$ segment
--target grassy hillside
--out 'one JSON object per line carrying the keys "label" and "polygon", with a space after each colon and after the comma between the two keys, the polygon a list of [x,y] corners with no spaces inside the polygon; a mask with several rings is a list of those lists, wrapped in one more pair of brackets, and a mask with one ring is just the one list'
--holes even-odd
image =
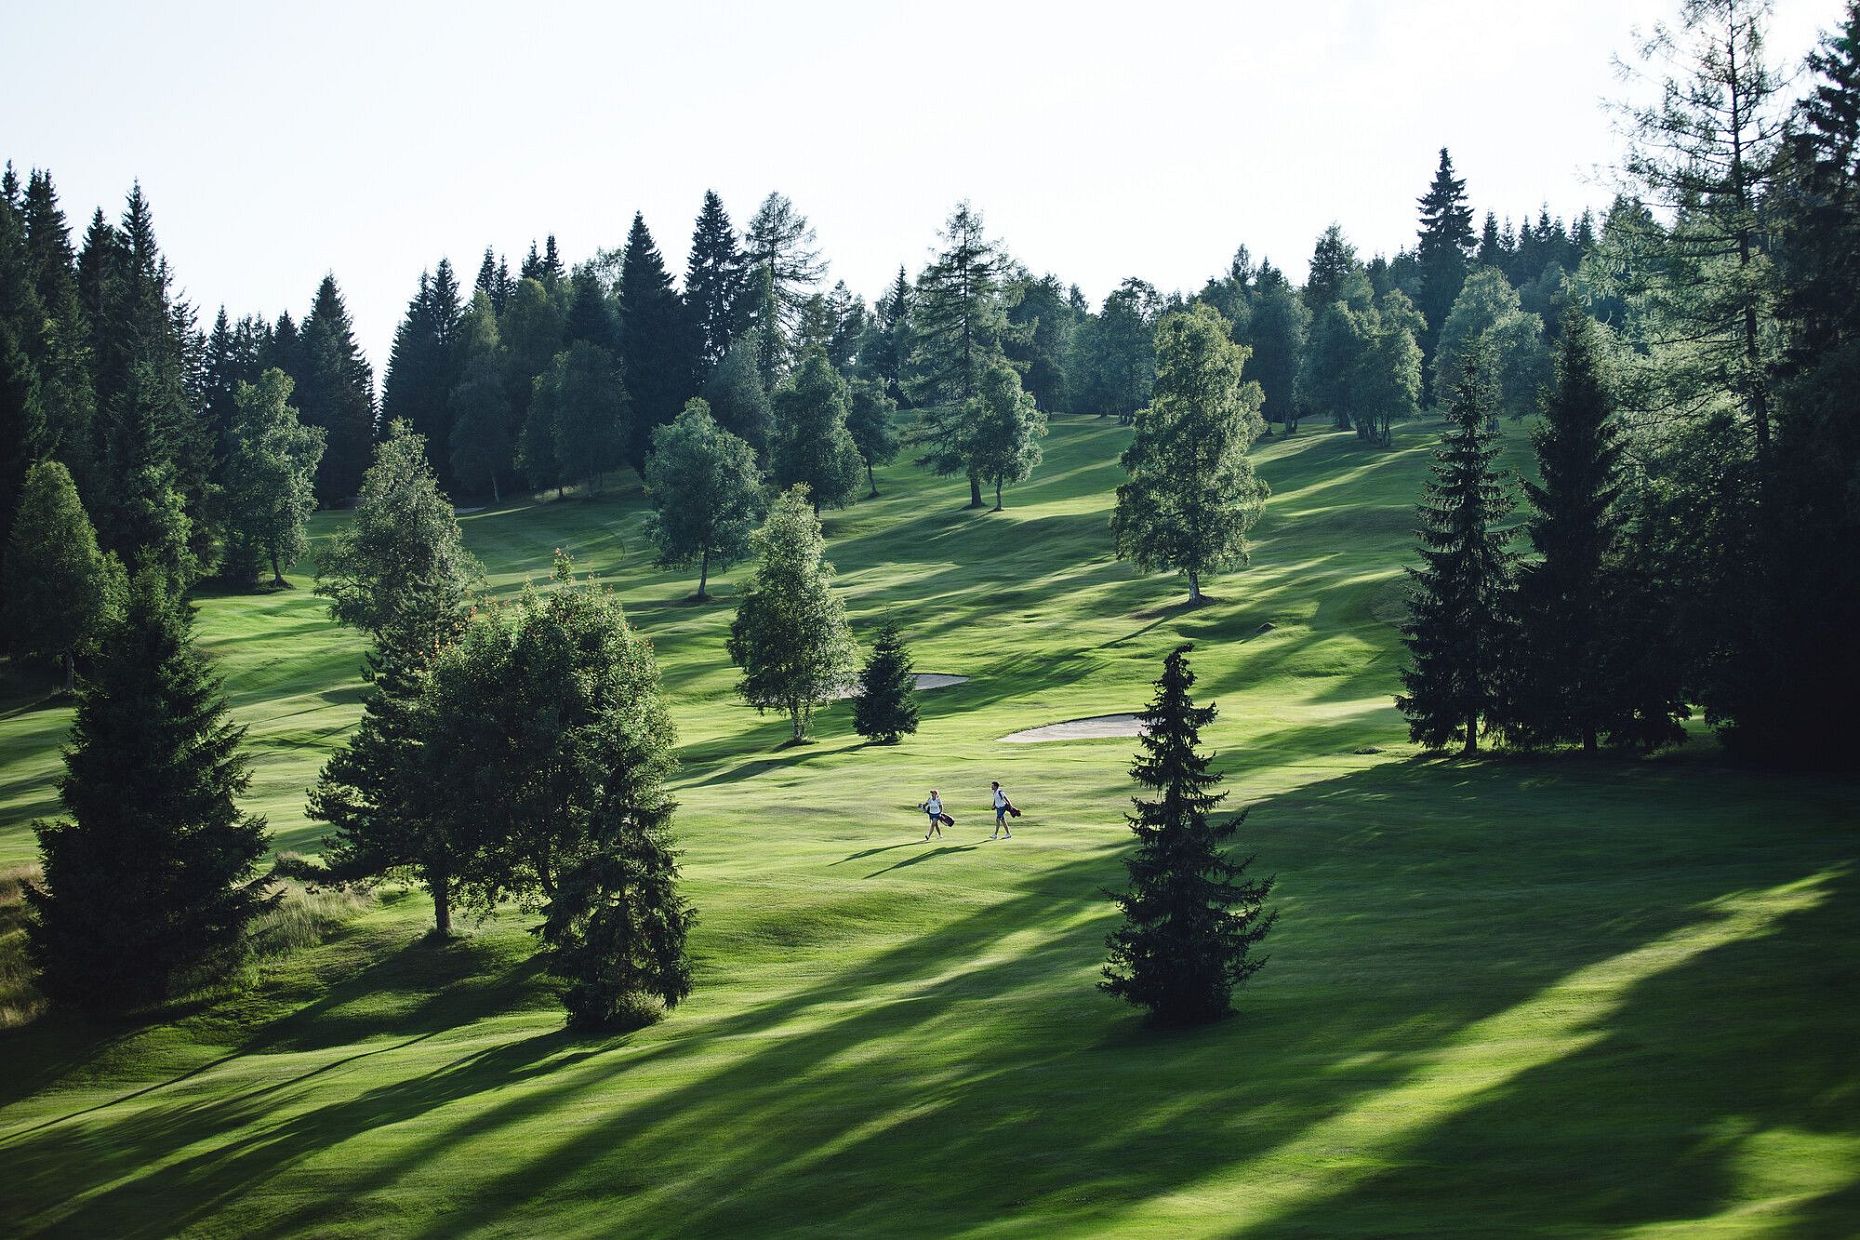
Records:
{"label": "grassy hillside", "polygon": [[[52,1014],[0,1035],[0,1234],[629,1235],[877,1233],[934,1235],[1851,1234],[1860,1229],[1860,1021],[1853,784],[1767,778],[1721,765],[1708,742],[1654,761],[1438,761],[1417,756],[1393,707],[1399,575],[1430,443],[1415,429],[1385,453],[1324,432],[1261,445],[1261,470],[1275,490],[1249,569],[1210,582],[1213,605],[1185,611],[1181,583],[1111,562],[1106,521],[1125,432],[1104,420],[1056,418],[1041,472],[997,515],[963,511],[964,487],[898,467],[880,478],[886,496],[827,517],[830,552],[860,631],[889,611],[906,622],[920,669],[973,678],[923,698],[923,730],[898,748],[862,747],[843,704],[824,712],[815,745],[778,751],[788,725],[735,704],[723,645],[738,568],[709,607],[688,604],[689,576],[650,569],[638,497],[506,506],[463,519],[496,589],[518,589],[561,546],[614,585],[657,648],[682,744],[678,826],[689,892],[699,909],[696,994],[661,1025],[615,1039],[572,1038],[529,957],[531,920],[513,911],[447,948],[417,944],[429,911],[417,895],[385,892],[326,942],[266,966],[241,1000],[202,1003],[158,1027],[95,1027]],[[997,738],[1028,726],[1141,706],[1164,652],[1186,638],[1221,717],[1207,734],[1262,870],[1278,872],[1281,925],[1239,1017],[1199,1031],[1160,1035],[1093,989],[1126,843],[1128,739],[1003,746]],[[283,848],[314,849],[302,791],[359,711],[359,642],[329,625],[303,574],[293,592],[203,600],[200,635],[220,665],[257,765],[253,796]],[[66,715],[19,689],[0,706],[0,873],[34,856],[28,821],[51,810]],[[1011,843],[987,841],[990,778],[1028,809]],[[959,825],[926,846],[914,804],[936,785]]]}

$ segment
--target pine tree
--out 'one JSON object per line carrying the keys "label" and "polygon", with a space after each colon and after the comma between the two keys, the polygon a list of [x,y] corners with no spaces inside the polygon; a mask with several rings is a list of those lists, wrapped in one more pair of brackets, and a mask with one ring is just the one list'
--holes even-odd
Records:
{"label": "pine tree", "polygon": [[704,401],[694,398],[672,424],[655,429],[643,481],[654,510],[647,523],[647,534],[659,550],[657,562],[664,567],[699,564],[700,574],[695,600],[704,601],[711,566],[726,567],[747,552],[750,534],[762,515],[761,474],[751,445],[717,425]]}
{"label": "pine tree", "polygon": [[1491,716],[1500,699],[1501,658],[1508,641],[1506,616],[1512,579],[1509,532],[1497,527],[1512,507],[1495,471],[1495,435],[1489,424],[1497,397],[1488,346],[1477,342],[1468,350],[1447,411],[1448,427],[1419,511],[1422,568],[1408,568],[1411,590],[1403,637],[1412,659],[1402,673],[1406,692],[1395,700],[1408,719],[1412,739],[1436,750],[1458,741],[1467,755],[1477,751],[1480,730],[1493,724]]}
{"label": "pine tree", "polygon": [[1215,719],[1216,707],[1196,707],[1190,694],[1195,681],[1185,644],[1168,655],[1153,704],[1143,713],[1142,751],[1131,770],[1132,777],[1158,799],[1133,798],[1138,813],[1125,817],[1138,840],[1138,851],[1126,863],[1130,884],[1116,899],[1125,921],[1107,940],[1111,956],[1099,989],[1148,1010],[1156,1021],[1173,1025],[1215,1019],[1230,1011],[1232,994],[1267,962],[1252,952],[1276,923],[1277,914],[1263,908],[1276,880],[1247,880],[1244,875],[1254,858],[1232,863],[1223,850],[1246,815],[1215,825],[1208,816],[1226,796],[1213,790],[1222,777],[1209,769],[1209,758],[1199,752],[1200,731]]}
{"label": "pine tree", "polygon": [[159,576],[143,573],[131,587],[124,616],[99,647],[94,665],[82,680],[61,795],[70,820],[36,823],[45,879],[29,890],[28,947],[48,997],[84,1008],[127,1009],[168,998],[181,989],[225,977],[243,956],[246,926],[269,903],[255,874],[268,844],[264,821],[238,809],[250,775],[238,749],[244,730],[231,723],[220,687],[191,640],[192,613]]}
{"label": "pine tree", "polygon": [[847,426],[851,398],[846,382],[834,369],[822,349],[814,349],[805,355],[796,369],[775,391],[772,398],[776,434],[771,451],[771,479],[778,488],[806,487],[816,513],[823,507],[844,507],[854,499],[862,469],[862,459]]}
{"label": "pine tree", "polygon": [[572,293],[568,311],[564,320],[563,343],[587,342],[612,352],[618,348],[619,336],[613,309],[597,275],[591,268],[585,266],[576,271],[572,279]]}
{"label": "pine tree", "polygon": [[372,372],[357,343],[347,309],[333,275],[326,275],[320,284],[310,313],[301,330],[301,372],[291,372],[296,382],[295,396],[304,424],[325,430],[326,448],[317,474],[317,500],[328,505],[355,497],[370,459],[377,429]]}
{"label": "pine tree", "polygon": [[887,395],[901,408],[908,407],[904,384],[908,369],[911,346],[911,313],[915,292],[901,264],[890,290],[879,300],[871,327],[873,339],[861,347],[861,366],[869,376],[884,384]]}
{"label": "pine tree", "polygon": [[68,226],[49,173],[32,171],[20,208],[24,254],[42,317],[42,328],[19,342],[37,372],[38,409],[42,424],[40,451],[65,463],[82,493],[94,488],[95,420],[95,390],[92,377],[88,327],[85,321]]}
{"label": "pine tree", "polygon": [[1448,150],[1443,147],[1439,153],[1439,163],[1428,192],[1416,201],[1420,211],[1418,257],[1421,280],[1418,305],[1426,326],[1420,340],[1425,361],[1434,357],[1434,345],[1465,279],[1469,254],[1473,246],[1472,211],[1466,200],[1464,180],[1456,177]]}
{"label": "pine tree", "polygon": [[1333,302],[1341,302],[1358,310],[1373,298],[1373,290],[1357,257],[1356,249],[1348,242],[1339,224],[1332,224],[1319,237],[1310,262],[1303,296],[1314,323]]}
{"label": "pine tree", "polygon": [[652,429],[671,422],[696,389],[698,343],[696,334],[642,215],[635,213],[621,266],[619,324],[619,364],[627,395],[629,426],[625,443],[626,461],[637,470],[644,466]]}
{"label": "pine tree", "polygon": [[1118,487],[1112,525],[1116,554],[1146,571],[1167,567],[1187,574],[1190,603],[1200,603],[1202,576],[1247,562],[1246,535],[1263,512],[1269,488],[1255,474],[1247,451],[1263,427],[1258,386],[1242,379],[1247,350],[1232,343],[1220,315],[1209,305],[1165,316],[1158,328],[1159,373],[1156,399],[1136,416],[1134,439],[1121,460],[1131,479]]}
{"label": "pine tree", "polygon": [[458,341],[463,315],[456,281],[449,262],[442,259],[432,277],[423,271],[415,294],[396,333],[382,387],[381,421],[405,420],[424,437],[434,458],[433,466],[442,486],[451,486],[452,472],[446,449],[451,437],[450,394],[459,377]]}
{"label": "pine tree", "polygon": [[1603,369],[1593,322],[1575,308],[1564,318],[1553,385],[1543,403],[1544,421],[1534,436],[1541,484],[1526,479],[1524,489],[1533,511],[1525,527],[1538,558],[1519,570],[1517,652],[1509,659],[1506,734],[1526,746],[1578,742],[1587,753],[1596,750],[1602,736],[1651,746],[1684,738],[1674,719],[1685,712],[1675,683],[1648,709],[1645,677],[1633,674],[1656,635],[1646,632],[1641,609],[1630,605],[1639,595],[1626,554],[1621,457],[1612,395]]}
{"label": "pine tree", "polygon": [[798,486],[781,494],[751,542],[759,564],[733,621],[726,647],[733,663],[744,670],[737,692],[759,712],[776,709],[788,714],[792,727],[791,744],[805,741],[815,709],[841,691],[853,674],[856,647],[846,621],[843,601],[832,591],[833,566],[826,562],[819,524],[806,491]]}
{"label": "pine tree", "polygon": [[706,376],[723,359],[740,330],[745,309],[742,300],[745,260],[720,197],[707,189],[693,232],[687,267],[683,284],[683,295],[698,338],[698,363]]}
{"label": "pine tree", "polygon": [[915,694],[916,679],[910,654],[895,620],[886,619],[876,634],[870,655],[860,673],[858,690],[853,703],[854,727],[860,735],[878,744],[895,744],[902,736],[917,731],[918,711]]}
{"label": "pine tree", "polygon": [[75,688],[74,671],[77,652],[87,647],[107,622],[111,590],[111,568],[98,547],[96,535],[65,465],[53,460],[39,462],[29,469],[5,549],[1,614],[8,650],[17,657],[57,658],[64,664],[67,693]]}

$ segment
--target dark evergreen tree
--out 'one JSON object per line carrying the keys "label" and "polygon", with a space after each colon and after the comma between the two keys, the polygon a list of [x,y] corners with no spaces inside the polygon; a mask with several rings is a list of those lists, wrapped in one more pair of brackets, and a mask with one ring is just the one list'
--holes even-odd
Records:
{"label": "dark evergreen tree", "polygon": [[41,454],[58,458],[69,469],[82,492],[94,489],[95,393],[90,364],[89,330],[84,316],[68,226],[49,173],[35,170],[31,174],[19,209],[27,266],[42,318],[40,328],[19,341],[37,372],[39,416],[42,421]]}
{"label": "dark evergreen tree", "polygon": [[814,349],[807,353],[793,373],[776,389],[772,399],[776,432],[771,451],[771,481],[781,490],[804,484],[817,514],[822,506],[844,507],[854,499],[863,461],[847,426],[851,397],[846,383],[827,360],[824,350]]}
{"label": "dark evergreen tree", "polygon": [[637,470],[643,468],[653,429],[671,422],[696,390],[698,342],[696,333],[641,214],[635,213],[621,265],[619,319],[619,365],[628,400],[628,424],[624,459]]}
{"label": "dark evergreen tree", "polygon": [[1010,329],[1004,341],[1007,354],[1022,371],[1024,385],[1041,410],[1051,412],[1069,407],[1068,369],[1076,323],[1059,280],[1051,274],[1036,279],[1022,271],[1009,281],[1007,317]]}
{"label": "dark evergreen tree", "polygon": [[826,266],[820,257],[813,228],[784,194],[772,193],[763,201],[745,231],[743,250],[746,274],[744,327],[758,337],[758,357],[766,388],[771,389],[784,373],[794,352],[794,339],[805,304],[825,274]]}
{"label": "dark evergreen tree", "polygon": [[1406,692],[1395,700],[1408,719],[1412,739],[1434,750],[1458,741],[1467,755],[1476,752],[1481,729],[1489,727],[1501,693],[1502,656],[1509,644],[1507,618],[1513,573],[1508,531],[1499,526],[1512,505],[1497,475],[1492,413],[1498,399],[1488,346],[1476,341],[1469,349],[1447,411],[1448,427],[1419,511],[1422,568],[1410,568],[1409,612],[1402,634],[1412,659],[1402,673]]}
{"label": "dark evergreen tree", "polygon": [[1290,431],[1295,429],[1300,416],[1297,407],[1297,381],[1309,327],[1309,314],[1302,300],[1279,270],[1263,265],[1254,282],[1254,293],[1245,327],[1236,331],[1237,340],[1251,349],[1244,376],[1259,384],[1263,395],[1262,416],[1269,423],[1277,422]]}
{"label": "dark evergreen tree", "polygon": [[383,381],[381,407],[382,421],[406,421],[425,438],[434,457],[433,466],[444,488],[454,484],[447,448],[451,438],[450,394],[459,377],[458,339],[463,312],[450,263],[442,259],[434,276],[422,272],[418,288],[398,329]]}
{"label": "dark evergreen tree", "polygon": [[1672,647],[1662,606],[1650,591],[1628,543],[1621,458],[1611,395],[1592,321],[1577,309],[1565,316],[1558,351],[1555,382],[1543,402],[1544,421],[1534,437],[1541,481],[1523,483],[1534,513],[1525,525],[1538,558],[1519,569],[1517,653],[1509,659],[1506,734],[1523,745],[1576,743],[1592,753],[1603,739],[1649,749],[1685,738],[1677,722],[1687,715],[1674,660],[1662,655]]}
{"label": "dark evergreen tree", "polygon": [[895,422],[895,405],[879,381],[859,378],[849,384],[850,400],[847,428],[865,466],[870,499],[879,495],[873,471],[876,466],[887,464],[896,459],[901,445],[901,436]]}
{"label": "dark evergreen tree", "polygon": [[333,275],[326,275],[319,285],[311,311],[304,321],[301,336],[301,374],[296,374],[296,403],[305,425],[323,428],[327,443],[318,471],[316,492],[319,502],[326,504],[344,502],[355,496],[370,462],[377,430],[372,372],[357,343],[347,309]]}
{"label": "dark evergreen tree", "polygon": [[682,294],[696,332],[699,365],[706,376],[722,360],[742,328],[744,311],[745,259],[719,195],[707,189],[693,232]]}
{"label": "dark evergreen tree", "polygon": [[879,301],[870,329],[873,339],[862,345],[860,353],[862,369],[870,377],[884,384],[887,393],[900,408],[908,407],[904,388],[911,348],[910,316],[915,293],[904,269],[901,265],[890,289]]}
{"label": "dark evergreen tree", "polygon": [[1222,778],[1199,751],[1200,731],[1215,719],[1216,707],[1196,707],[1190,694],[1195,681],[1185,644],[1168,655],[1154,701],[1142,715],[1141,752],[1131,770],[1132,778],[1157,799],[1132,798],[1138,812],[1125,818],[1138,839],[1137,853],[1126,861],[1130,884],[1116,899],[1125,921],[1107,940],[1111,956],[1099,989],[1147,1009],[1158,1022],[1174,1024],[1205,1021],[1228,1013],[1233,992],[1267,962],[1253,951],[1276,923],[1277,913],[1265,910],[1275,879],[1251,880],[1244,876],[1254,858],[1232,863],[1224,851],[1246,814],[1215,824],[1208,817],[1226,796],[1213,790]]}
{"label": "dark evergreen tree", "polygon": [[476,291],[460,332],[460,379],[449,396],[451,423],[450,453],[454,476],[469,493],[481,493],[481,488],[490,487],[494,501],[501,502],[501,480],[509,473],[513,460],[510,402],[505,387],[506,361],[490,296],[481,290]]}
{"label": "dark evergreen tree", "polygon": [[895,745],[902,736],[917,731],[918,711],[915,693],[916,678],[911,657],[896,620],[885,619],[875,637],[873,647],[861,671],[853,708],[854,726],[860,735],[875,743]]}
{"label": "dark evergreen tree", "polygon": [[720,426],[750,444],[760,459],[767,460],[774,432],[771,400],[758,369],[754,339],[743,339],[734,344],[706,380],[702,395]]}
{"label": "dark evergreen tree", "polygon": [[269,904],[256,868],[268,845],[264,821],[238,809],[250,776],[238,749],[244,730],[231,723],[220,687],[191,641],[192,611],[160,577],[143,573],[131,587],[124,617],[100,645],[94,665],[82,680],[61,795],[70,819],[36,824],[45,877],[29,890],[28,947],[48,997],[93,1010],[133,1008],[226,976],[243,956],[246,926]]}
{"label": "dark evergreen tree", "polygon": [[1418,258],[1421,281],[1416,302],[1426,324],[1420,340],[1424,364],[1432,359],[1439,332],[1455,302],[1465,278],[1469,253],[1473,245],[1472,210],[1466,201],[1464,180],[1456,177],[1447,148],[1439,151],[1439,164],[1428,192],[1418,200],[1420,219]]}
{"label": "dark evergreen tree", "polygon": [[1303,292],[1305,302],[1314,324],[1333,302],[1342,302],[1350,307],[1359,309],[1373,298],[1373,289],[1364,273],[1354,248],[1346,239],[1339,224],[1331,224],[1320,237],[1315,245]]}
{"label": "dark evergreen tree", "polygon": [[617,349],[619,343],[613,308],[599,278],[593,270],[584,266],[575,273],[572,279],[572,292],[563,330],[563,343],[571,345],[579,341],[595,345],[611,353]]}
{"label": "dark evergreen tree", "polygon": [[94,531],[67,469],[54,459],[31,466],[4,550],[3,572],[0,576],[0,615],[8,651],[16,657],[58,659],[64,666],[67,693],[75,690],[75,660],[106,624],[112,603],[114,563],[100,553]]}

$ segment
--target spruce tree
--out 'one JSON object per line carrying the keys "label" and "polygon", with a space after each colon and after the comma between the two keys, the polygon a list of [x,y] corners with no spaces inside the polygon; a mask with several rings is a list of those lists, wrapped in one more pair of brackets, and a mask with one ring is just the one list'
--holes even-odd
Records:
{"label": "spruce tree", "polygon": [[707,376],[725,356],[740,330],[744,307],[742,300],[745,261],[724,205],[716,192],[707,190],[694,227],[683,287],[684,298],[697,334],[698,364]]}
{"label": "spruce tree", "polygon": [[16,656],[58,659],[64,666],[67,693],[75,689],[75,656],[95,638],[108,619],[112,575],[70,475],[61,462],[41,461],[29,469],[5,549],[0,610],[8,651]]}
{"label": "spruce tree", "polygon": [[1417,254],[1421,280],[1418,305],[1426,326],[1420,341],[1425,361],[1433,359],[1435,341],[1463,285],[1474,240],[1471,209],[1466,200],[1464,179],[1456,177],[1448,150],[1443,147],[1439,153],[1439,163],[1429,190],[1417,202],[1421,214]]}
{"label": "spruce tree", "polygon": [[317,476],[317,499],[324,504],[343,502],[356,495],[370,460],[377,431],[372,372],[357,343],[347,309],[333,275],[326,275],[319,285],[310,314],[306,317],[301,332],[302,371],[292,373],[296,381],[295,396],[305,424],[325,430],[326,446]]}
{"label": "spruce tree", "polygon": [[1299,417],[1297,402],[1297,378],[1310,327],[1310,314],[1295,290],[1277,269],[1263,268],[1255,281],[1255,295],[1244,331],[1236,330],[1237,339],[1251,349],[1244,375],[1259,384],[1262,394],[1261,414],[1267,423],[1278,423],[1290,431],[1295,430]]}
{"label": "spruce tree", "polygon": [[825,561],[819,522],[805,488],[796,487],[781,494],[751,542],[758,564],[733,621],[727,647],[732,662],[744,671],[737,692],[759,712],[778,709],[790,716],[793,744],[805,741],[815,709],[841,691],[853,674],[856,647],[847,624],[843,602],[832,590],[833,567]]}
{"label": "spruce tree", "polygon": [[876,635],[870,654],[860,673],[857,693],[853,703],[854,727],[861,736],[879,744],[895,744],[902,736],[917,731],[918,711],[915,694],[916,679],[911,657],[895,620],[886,619]]}
{"label": "spruce tree", "polygon": [[775,390],[772,400],[776,431],[771,453],[771,479],[778,488],[806,486],[816,512],[823,506],[844,507],[855,498],[863,462],[847,426],[851,398],[845,380],[833,369],[823,350],[813,349],[804,356],[796,370]]}
{"label": "spruce tree", "polygon": [[599,277],[591,267],[583,266],[572,276],[570,304],[564,320],[563,343],[571,345],[578,342],[587,342],[612,352],[618,348],[618,332],[613,310]]}
{"label": "spruce tree", "polygon": [[456,281],[449,262],[442,259],[434,275],[422,272],[417,289],[398,328],[383,381],[381,401],[381,421],[405,420],[426,439],[441,486],[452,485],[452,469],[445,449],[451,438],[450,392],[459,379],[458,341],[463,313]]}
{"label": "spruce tree", "polygon": [[269,904],[256,868],[268,845],[264,820],[241,812],[238,803],[250,776],[238,749],[244,730],[231,723],[219,684],[191,640],[192,612],[156,574],[143,573],[130,588],[123,618],[99,645],[96,660],[82,681],[61,796],[70,819],[35,824],[45,878],[29,890],[28,948],[46,994],[55,1000],[93,1009],[131,1009],[226,976],[243,957],[246,927]]}
{"label": "spruce tree", "polygon": [[1154,701],[1142,715],[1141,752],[1131,770],[1132,778],[1157,796],[1132,798],[1138,812],[1125,816],[1138,841],[1137,853],[1126,861],[1130,884],[1116,899],[1125,921],[1107,940],[1111,956],[1099,989],[1148,1010],[1157,1022],[1182,1025],[1216,1018],[1230,1011],[1233,992],[1264,965],[1265,959],[1252,953],[1276,922],[1277,914],[1264,908],[1276,881],[1244,878],[1254,858],[1232,863],[1223,849],[1246,815],[1217,824],[1208,818],[1226,795],[1213,790],[1222,778],[1199,751],[1200,731],[1215,719],[1216,707],[1196,707],[1190,694],[1195,681],[1185,644],[1168,655]]}
{"label": "spruce tree", "polygon": [[625,460],[637,470],[643,468],[652,430],[671,421],[696,390],[698,336],[641,214],[635,213],[621,265],[619,323],[619,365],[627,396],[629,424],[625,444]]}
{"label": "spruce tree", "polygon": [[1682,737],[1673,717],[1681,712],[1676,685],[1670,685],[1665,701],[1644,714],[1645,678],[1632,673],[1653,635],[1645,631],[1644,608],[1630,605],[1640,597],[1626,553],[1621,457],[1612,393],[1603,369],[1593,321],[1573,307],[1564,317],[1554,383],[1543,401],[1544,420],[1534,436],[1541,483],[1526,480],[1523,488],[1533,511],[1525,526],[1537,558],[1519,568],[1517,652],[1509,660],[1506,734],[1523,745],[1575,743],[1592,753],[1604,736],[1650,746]]}
{"label": "spruce tree", "polygon": [[1490,727],[1501,695],[1502,656],[1508,644],[1507,615],[1512,578],[1509,532],[1497,526],[1511,510],[1511,501],[1497,475],[1495,436],[1489,425],[1497,395],[1488,346],[1477,341],[1468,350],[1447,411],[1448,427],[1419,511],[1422,568],[1408,568],[1411,595],[1402,637],[1411,657],[1402,675],[1406,691],[1395,700],[1408,719],[1411,738],[1433,750],[1459,742],[1467,755],[1476,752],[1481,729]]}
{"label": "spruce tree", "polygon": [[42,328],[19,341],[37,372],[37,396],[42,429],[41,452],[65,462],[82,494],[94,490],[95,390],[92,378],[88,331],[83,311],[69,229],[49,173],[36,169],[30,176],[20,207],[26,261],[42,318]]}
{"label": "spruce tree", "polygon": [[1191,604],[1200,602],[1202,576],[1247,562],[1246,535],[1263,512],[1269,488],[1257,478],[1247,452],[1261,429],[1259,388],[1242,378],[1247,350],[1230,341],[1224,321],[1212,306],[1202,305],[1165,316],[1158,328],[1159,372],[1156,399],[1136,416],[1134,439],[1121,460],[1131,480],[1119,486],[1112,527],[1117,557],[1133,561],[1143,572],[1165,567],[1186,573]]}
{"label": "spruce tree", "polygon": [[750,534],[762,514],[761,474],[751,445],[715,424],[704,401],[694,397],[673,423],[656,429],[644,476],[646,491],[654,509],[647,522],[647,535],[658,549],[657,562],[663,566],[699,565],[700,574],[695,599],[703,602],[711,566],[726,567],[746,553]]}

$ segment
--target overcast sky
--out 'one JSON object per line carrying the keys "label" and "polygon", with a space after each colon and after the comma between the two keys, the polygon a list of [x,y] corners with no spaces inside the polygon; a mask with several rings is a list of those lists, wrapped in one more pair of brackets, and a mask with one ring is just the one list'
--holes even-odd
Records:
{"label": "overcast sky", "polygon": [[[1566,217],[1611,197],[1602,169],[1619,148],[1599,101],[1620,92],[1610,58],[1633,48],[1632,31],[1674,11],[1678,0],[1257,0],[877,3],[545,3],[83,4],[5,0],[0,157],[52,170],[75,233],[99,204],[114,220],[131,181],[141,180],[183,292],[204,310],[302,314],[323,272],[335,272],[377,370],[420,271],[448,256],[469,281],[487,242],[519,262],[531,239],[553,231],[571,262],[620,243],[637,208],[678,271],[704,189],[716,188],[739,227],[771,188],[787,193],[815,225],[832,274],[870,298],[902,263],[917,271],[953,202],[967,196],[1019,260],[1079,284],[1094,301],[1131,273],[1165,288],[1195,288],[1243,243],[1300,277],[1315,234],[1336,219],[1366,255],[1408,244],[1438,146],[1449,146],[1477,209],[1517,215],[1544,202]],[[1839,0],[1778,0],[1771,41],[1777,57],[1793,63],[1840,11]]]}

